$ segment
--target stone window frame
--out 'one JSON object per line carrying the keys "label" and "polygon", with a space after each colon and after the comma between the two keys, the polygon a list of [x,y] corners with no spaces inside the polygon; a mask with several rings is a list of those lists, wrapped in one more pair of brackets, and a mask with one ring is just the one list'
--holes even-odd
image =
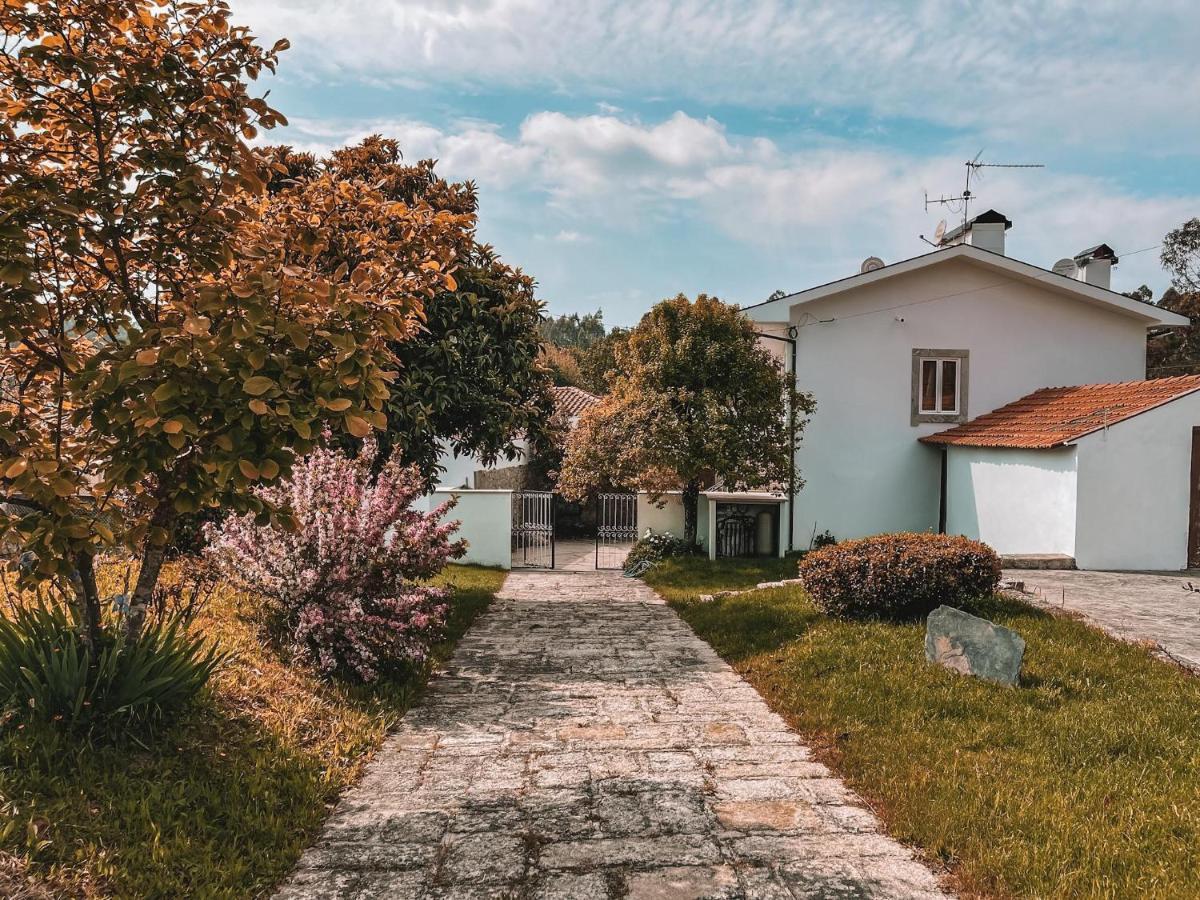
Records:
{"label": "stone window frame", "polygon": [[[910,423],[913,427],[922,424],[960,424],[968,421],[969,351],[964,349],[931,349],[919,348],[912,351]],[[959,364],[958,412],[950,414],[944,413],[921,413],[920,408],[920,381],[922,360],[931,359],[957,359]]]}

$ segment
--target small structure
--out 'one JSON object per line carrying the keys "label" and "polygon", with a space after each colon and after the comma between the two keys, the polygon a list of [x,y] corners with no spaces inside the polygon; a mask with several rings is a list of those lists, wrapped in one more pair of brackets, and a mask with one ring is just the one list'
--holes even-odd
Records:
{"label": "small structure", "polygon": [[[785,557],[788,548],[790,516],[787,494],[762,491],[732,491],[713,489],[700,493],[697,514],[697,541],[711,559],[730,557]],[[638,494],[637,520],[639,531],[668,532],[680,538],[684,532],[684,513],[680,491],[662,494],[655,503],[646,492]]]}
{"label": "small structure", "polygon": [[943,530],[984,541],[1015,564],[1028,557],[1031,567],[1045,567],[1047,557],[1066,557],[1085,569],[1176,569],[1200,563],[1200,375],[1151,380],[1042,389],[959,426],[920,438],[923,444],[943,448]]}

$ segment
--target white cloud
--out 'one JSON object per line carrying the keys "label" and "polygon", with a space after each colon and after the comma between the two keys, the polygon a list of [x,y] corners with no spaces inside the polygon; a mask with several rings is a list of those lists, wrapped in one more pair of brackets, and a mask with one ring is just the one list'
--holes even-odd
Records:
{"label": "white cloud", "polygon": [[588,238],[578,231],[567,229],[563,229],[554,235],[552,239],[557,242],[570,244],[586,242]]}
{"label": "white cloud", "polygon": [[936,123],[1003,139],[1039,133],[1087,146],[1139,146],[1143,149],[1191,149],[1200,135],[1200,71],[1194,56],[1200,41],[1200,18],[1189,0],[1145,0],[1134,8],[1117,0],[1014,0],[1002,3],[967,0],[848,0],[834,4],[819,0],[577,0],[397,0],[241,0],[236,9],[267,39],[286,34],[294,44],[284,64],[293,75],[456,85],[560,90],[615,100],[656,94],[761,107],[800,106],[855,110]]}
{"label": "white cloud", "polygon": [[[488,123],[466,122],[450,132],[412,121],[374,121],[362,123],[293,122],[299,145],[333,147],[376,131],[401,138],[407,157],[440,157],[440,170],[449,177],[476,179],[485,193],[484,218],[489,214],[488,196],[533,195],[527,220],[562,224],[552,241],[580,243],[600,232],[636,232],[649,254],[655,241],[669,242],[679,223],[701,228],[716,240],[735,241],[766,257],[807,261],[815,279],[847,274],[868,254],[892,261],[926,251],[917,234],[931,234],[939,214],[922,211],[922,186],[942,183],[963,171],[960,159],[917,157],[844,146],[786,151],[767,139],[731,135],[719,121],[677,114],[650,124],[628,117],[541,112],[528,117],[512,138]],[[1140,197],[1100,178],[1050,170],[1019,172],[996,170],[979,183],[976,213],[994,205],[1016,222],[1008,241],[1012,255],[1043,266],[1103,240],[1125,253],[1156,244],[1167,231],[1200,209],[1200,197]],[[1161,287],[1165,282],[1153,251],[1129,257],[1118,269],[1117,285],[1126,290],[1145,282]]]}

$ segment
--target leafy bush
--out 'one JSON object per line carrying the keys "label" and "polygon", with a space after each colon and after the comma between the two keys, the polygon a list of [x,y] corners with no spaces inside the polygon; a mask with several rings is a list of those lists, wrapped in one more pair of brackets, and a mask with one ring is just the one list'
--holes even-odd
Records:
{"label": "leafy bush", "polygon": [[836,537],[828,529],[818,534],[814,534],[811,543],[811,549],[815,550],[834,545],[837,543]]}
{"label": "leafy bush", "polygon": [[808,595],[825,612],[834,616],[891,618],[924,615],[943,603],[951,605],[994,592],[1000,579],[1000,562],[994,551],[983,543],[962,537],[923,533],[895,533],[842,542],[808,553],[798,565]]}
{"label": "leafy bush", "polygon": [[624,568],[629,569],[642,562],[656,563],[664,559],[695,554],[699,551],[699,547],[674,536],[669,532],[655,533],[648,529],[646,534],[637,541],[630,550],[626,558]]}
{"label": "leafy bush", "polygon": [[128,641],[119,623],[105,623],[94,664],[89,665],[89,653],[81,637],[84,630],[65,605],[43,603],[16,609],[11,618],[0,618],[0,702],[16,710],[19,716],[58,723],[69,729],[115,728],[165,718],[183,709],[200,691],[225,657],[201,638],[187,633],[182,614],[149,625],[136,640]]}
{"label": "leafy bush", "polygon": [[463,555],[465,542],[449,540],[458,523],[438,524],[452,502],[425,514],[411,507],[422,492],[420,475],[389,460],[372,480],[375,445],[369,441],[354,459],[328,447],[317,449],[295,467],[291,480],[257,490],[264,503],[289,510],[295,528],[259,525],[251,515],[229,517],[220,528],[207,551],[232,579],[266,599],[269,631],[282,644],[326,674],[346,674],[364,681],[373,681],[385,670],[398,670],[422,662],[445,623],[447,591],[420,583],[439,573],[449,559]]}

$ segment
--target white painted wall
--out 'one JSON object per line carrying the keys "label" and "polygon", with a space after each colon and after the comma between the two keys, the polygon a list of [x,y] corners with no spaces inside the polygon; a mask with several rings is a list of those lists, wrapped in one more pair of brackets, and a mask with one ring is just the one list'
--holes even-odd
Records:
{"label": "white painted wall", "polygon": [[1027,450],[952,446],[947,449],[947,533],[961,535],[985,542],[1000,554],[1075,554],[1076,510],[1076,455],[1074,447],[1051,450]]}
{"label": "white painted wall", "polygon": [[461,522],[456,536],[465,538],[468,544],[467,554],[460,562],[510,569],[511,562],[512,490],[453,490],[437,489],[428,496],[429,509],[433,509],[453,497],[458,499],[457,505],[447,513],[443,520],[457,520]]}
{"label": "white painted wall", "polygon": [[637,496],[637,525],[639,537],[645,534],[648,529],[656,533],[668,532],[678,538],[682,538],[684,531],[684,511],[680,492],[673,492],[663,495],[660,499],[661,507],[651,501],[648,492],[639,492]]}
{"label": "white painted wall", "polygon": [[1076,562],[1081,569],[1114,569],[1176,570],[1186,567],[1189,506],[1192,428],[1200,425],[1200,395],[1192,394],[1121,422],[1104,431],[1085,436],[1078,441],[1078,488]]}
{"label": "white painted wall", "polygon": [[[930,531],[938,526],[940,451],[917,443],[917,437],[951,427],[944,424],[910,425],[912,349],[966,349],[970,351],[968,417],[978,416],[1042,387],[1141,379],[1145,372],[1145,322],[957,258],[791,308],[791,324],[797,326],[797,385],[816,396],[818,407],[805,432],[796,463],[806,483],[798,495],[792,520],[797,536],[830,529],[839,540],[894,530]],[[758,315],[777,317],[776,307]]]}

